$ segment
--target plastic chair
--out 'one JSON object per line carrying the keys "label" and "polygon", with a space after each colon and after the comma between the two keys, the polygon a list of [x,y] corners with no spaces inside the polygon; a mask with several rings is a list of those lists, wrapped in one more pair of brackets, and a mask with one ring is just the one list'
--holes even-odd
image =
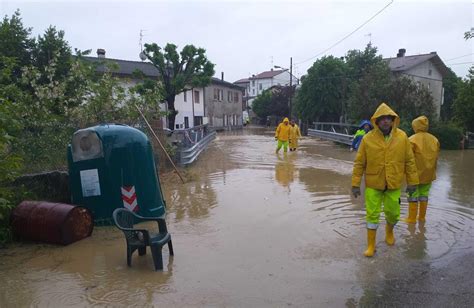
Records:
{"label": "plastic chair", "polygon": [[[118,229],[122,230],[125,236],[127,244],[127,265],[131,266],[132,255],[135,250],[138,250],[139,256],[146,255],[146,247],[149,246],[152,254],[155,270],[163,270],[162,248],[166,243],[168,245],[170,256],[174,255],[171,237],[167,230],[166,223],[164,216],[160,217],[142,217],[124,208],[116,208],[113,213],[113,220]],[[143,221],[156,221],[158,225],[158,233],[151,233],[146,229],[142,229],[134,228],[134,224]]]}

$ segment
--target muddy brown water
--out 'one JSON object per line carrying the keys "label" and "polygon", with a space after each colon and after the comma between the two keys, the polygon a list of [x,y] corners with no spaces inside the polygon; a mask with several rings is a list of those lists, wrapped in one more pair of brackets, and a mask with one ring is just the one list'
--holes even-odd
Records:
{"label": "muddy brown water", "polygon": [[[149,307],[230,306],[257,307],[308,306],[353,306],[377,303],[389,305],[400,303],[396,290],[399,286],[409,288],[420,277],[438,269],[449,267],[453,259],[473,256],[474,151],[447,151],[441,153],[437,181],[433,184],[426,224],[413,226],[399,223],[396,228],[396,246],[388,247],[383,240],[384,222],[377,236],[377,252],[374,258],[365,258],[362,254],[366,244],[363,200],[350,198],[350,179],[354,155],[344,147],[309,138],[302,138],[299,152],[275,155],[272,132],[264,129],[247,129],[239,132],[221,133],[195,165],[186,170],[190,181],[184,185],[174,181],[162,184],[168,205],[167,222],[174,242],[175,256],[169,259],[167,248],[163,250],[165,268],[164,272],[154,272],[150,252],[144,257],[134,255],[132,268],[126,266],[125,242],[122,234],[113,227],[96,227],[92,237],[65,247],[30,243],[16,244],[0,252],[0,307],[128,306]],[[431,281],[423,285],[428,296],[437,283],[431,275]],[[407,210],[406,198],[402,197],[402,212],[404,217]],[[454,292],[446,296],[473,296]]]}

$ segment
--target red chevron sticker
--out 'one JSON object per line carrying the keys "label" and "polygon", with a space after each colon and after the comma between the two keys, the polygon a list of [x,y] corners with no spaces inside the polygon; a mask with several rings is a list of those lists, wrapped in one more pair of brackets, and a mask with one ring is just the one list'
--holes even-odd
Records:
{"label": "red chevron sticker", "polygon": [[139,207],[137,203],[137,199],[136,195],[135,188],[134,186],[125,186],[121,188],[122,196],[123,203],[124,207],[131,211],[136,212],[138,212],[139,208]]}

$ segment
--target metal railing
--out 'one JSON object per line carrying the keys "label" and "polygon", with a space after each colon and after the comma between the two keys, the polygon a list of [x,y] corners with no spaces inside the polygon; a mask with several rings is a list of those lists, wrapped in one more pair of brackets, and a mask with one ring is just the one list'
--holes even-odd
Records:
{"label": "metal railing", "polygon": [[308,135],[310,136],[332,141],[348,145],[352,145],[353,136],[353,132],[359,127],[356,125],[340,123],[320,122],[313,122],[314,128],[308,128]]}
{"label": "metal railing", "polygon": [[207,148],[209,144],[216,136],[216,131],[209,129],[208,124],[206,124],[187,129],[174,130],[172,136],[173,142],[177,147],[177,153],[178,163],[184,166],[193,163],[203,151]]}

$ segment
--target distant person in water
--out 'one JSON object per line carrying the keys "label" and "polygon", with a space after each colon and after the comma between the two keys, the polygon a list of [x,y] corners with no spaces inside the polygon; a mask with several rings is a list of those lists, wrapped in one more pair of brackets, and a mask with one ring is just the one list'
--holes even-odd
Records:
{"label": "distant person in water", "polygon": [[286,153],[288,149],[288,145],[290,138],[290,127],[288,118],[285,117],[283,121],[279,124],[275,132],[275,140],[277,140],[278,144],[277,143],[276,153],[278,153],[281,148],[282,147],[283,147],[283,151]]}
{"label": "distant person in water", "polygon": [[296,151],[296,150],[298,146],[298,140],[301,136],[300,128],[299,127],[295,122],[293,119],[291,122],[290,120],[290,138],[289,143],[290,151]]}
{"label": "distant person in water", "polygon": [[355,133],[354,137],[350,150],[351,152],[355,150],[357,151],[361,142],[362,138],[371,130],[373,129],[373,127],[369,120],[364,120],[360,123],[359,128]]}

